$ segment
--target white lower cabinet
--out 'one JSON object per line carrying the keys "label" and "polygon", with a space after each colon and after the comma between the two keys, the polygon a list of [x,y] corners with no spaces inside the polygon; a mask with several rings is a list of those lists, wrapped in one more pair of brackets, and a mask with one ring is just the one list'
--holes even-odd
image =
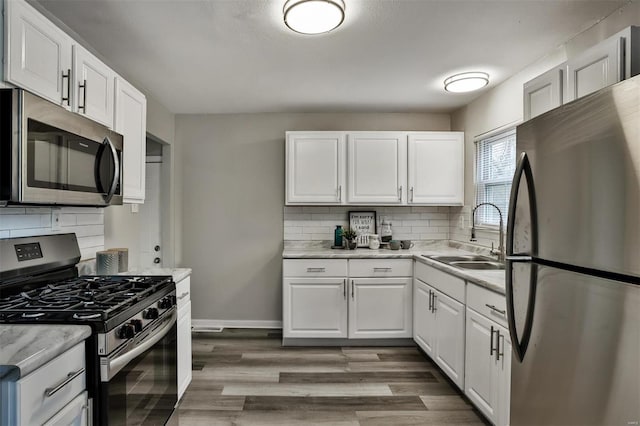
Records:
{"label": "white lower cabinet", "polygon": [[411,278],[357,278],[351,280],[351,289],[349,303],[349,338],[412,338],[412,327]]}
{"label": "white lower cabinet", "polygon": [[414,278],[414,290],[413,301],[414,305],[413,312],[413,333],[415,342],[433,359],[435,346],[435,317],[431,310],[433,289],[422,281]]}
{"label": "white lower cabinet", "polygon": [[333,278],[285,278],[283,284],[283,337],[288,338],[302,337],[307,338],[344,338],[348,337],[347,318],[347,299],[346,278]]}
{"label": "white lower cabinet", "polygon": [[86,426],[88,423],[88,395],[86,391],[79,395],[68,404],[54,416],[46,422],[43,426]]}
{"label": "white lower cabinet", "polygon": [[187,277],[176,284],[177,312],[178,316],[177,325],[177,374],[178,400],[182,397],[192,379],[192,347],[191,324],[190,278],[191,277]]}
{"label": "white lower cabinet", "polygon": [[435,330],[436,353],[434,358],[436,362],[458,386],[462,389],[464,388],[464,343],[465,309],[463,304],[451,298],[440,292],[436,291],[434,295],[433,307],[436,320]]}
{"label": "white lower cabinet", "polygon": [[508,331],[500,325],[467,307],[465,365],[465,394],[490,421],[497,425],[509,425],[509,409],[511,348]]}
{"label": "white lower cabinet", "polygon": [[286,259],[283,263],[283,338],[338,338],[361,339],[412,338],[412,259],[356,259],[348,260],[326,259]]}
{"label": "white lower cabinet", "polygon": [[87,373],[85,368],[85,343],[81,342],[34,371],[14,382],[0,382],[0,425],[30,425],[35,424],[60,425],[83,425],[88,423],[88,406],[86,388]]}
{"label": "white lower cabinet", "polygon": [[414,285],[415,310],[414,315],[414,340],[442,369],[457,386],[464,389],[464,305],[416,278]]}

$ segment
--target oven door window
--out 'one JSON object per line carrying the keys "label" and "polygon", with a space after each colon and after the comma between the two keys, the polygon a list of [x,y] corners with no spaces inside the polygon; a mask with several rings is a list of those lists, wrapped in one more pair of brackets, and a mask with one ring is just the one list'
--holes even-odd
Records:
{"label": "oven door window", "polygon": [[27,154],[27,183],[29,187],[98,193],[103,193],[107,192],[113,180],[115,171],[109,150],[105,149],[106,145],[45,124],[32,119],[28,119]]}
{"label": "oven door window", "polygon": [[108,396],[105,402],[109,425],[145,425],[164,424],[172,414],[174,407],[177,402],[177,345],[176,324],[174,324],[166,336],[145,352],[131,361],[108,382],[102,383],[104,396]]}

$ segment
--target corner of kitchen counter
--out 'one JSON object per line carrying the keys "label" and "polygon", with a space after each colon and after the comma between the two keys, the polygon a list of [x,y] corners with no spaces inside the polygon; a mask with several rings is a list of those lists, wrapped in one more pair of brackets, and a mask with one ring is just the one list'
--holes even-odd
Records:
{"label": "corner of kitchen counter", "polygon": [[74,346],[83,341],[91,335],[91,327],[84,325],[65,325],[61,324],[55,325],[33,324],[1,324],[0,330],[0,381],[15,381],[25,376],[63,353]]}

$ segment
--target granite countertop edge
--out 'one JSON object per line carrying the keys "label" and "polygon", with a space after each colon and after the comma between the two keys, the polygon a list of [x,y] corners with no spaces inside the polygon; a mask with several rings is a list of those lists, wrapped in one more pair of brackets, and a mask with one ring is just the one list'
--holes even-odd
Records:
{"label": "granite countertop edge", "polygon": [[423,256],[428,255],[473,254],[468,251],[450,247],[438,247],[430,248],[424,247],[405,250],[390,250],[386,249],[376,250],[363,249],[349,250],[315,249],[316,250],[285,249],[282,255],[283,259],[412,259],[479,286],[500,294],[505,295],[504,271],[491,271],[463,270]]}
{"label": "granite countertop edge", "polygon": [[123,275],[143,275],[147,276],[158,275],[171,275],[176,283],[181,281],[190,276],[192,272],[192,268],[142,268],[130,270],[120,274]]}
{"label": "granite countertop edge", "polygon": [[29,374],[87,338],[91,335],[91,327],[84,325],[76,325],[12,324],[1,324],[0,329],[0,371],[0,381],[15,381]]}

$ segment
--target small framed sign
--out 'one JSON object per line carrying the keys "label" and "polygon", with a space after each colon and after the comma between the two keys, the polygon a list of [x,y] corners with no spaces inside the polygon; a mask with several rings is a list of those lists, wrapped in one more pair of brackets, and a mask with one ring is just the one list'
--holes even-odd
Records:
{"label": "small framed sign", "polygon": [[369,234],[375,234],[377,225],[376,216],[376,211],[349,211],[349,225],[350,229],[355,230],[357,234],[356,240],[357,242],[357,247],[368,247],[369,239]]}

